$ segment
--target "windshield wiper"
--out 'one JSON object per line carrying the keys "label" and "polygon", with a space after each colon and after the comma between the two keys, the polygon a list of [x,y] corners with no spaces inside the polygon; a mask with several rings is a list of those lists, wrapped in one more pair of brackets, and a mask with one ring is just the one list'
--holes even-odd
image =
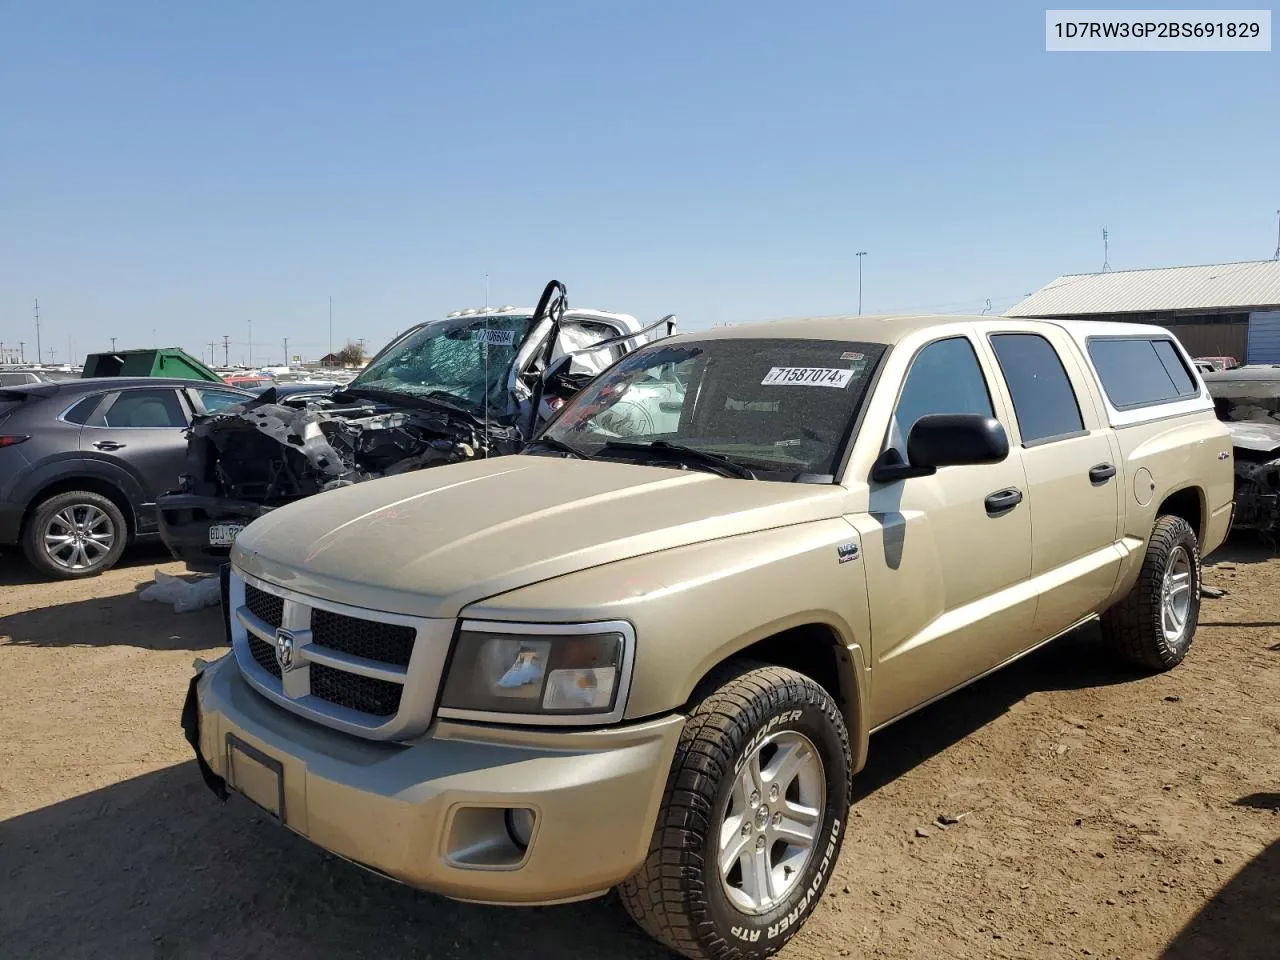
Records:
{"label": "windshield wiper", "polygon": [[611,450],[656,454],[667,460],[676,460],[709,467],[716,471],[740,478],[753,480],[758,479],[753,471],[740,463],[723,456],[680,444],[676,444],[663,440],[658,440],[647,443],[631,441],[614,440],[606,443],[600,452],[607,452]]}
{"label": "windshield wiper", "polygon": [[533,440],[526,448],[536,445],[544,446],[548,449],[568,454],[579,459],[591,460],[596,458],[557,438],[549,436],[542,436]]}

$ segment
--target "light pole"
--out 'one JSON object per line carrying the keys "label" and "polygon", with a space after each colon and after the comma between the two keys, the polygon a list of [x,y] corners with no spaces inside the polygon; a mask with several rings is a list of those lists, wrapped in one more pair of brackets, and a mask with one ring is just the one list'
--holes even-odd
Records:
{"label": "light pole", "polygon": [[111,337],[111,349],[113,353],[116,351],[116,343],[117,337]]}
{"label": "light pole", "polygon": [[856,252],[858,267],[858,315],[862,315],[862,258],[868,253],[865,250]]}
{"label": "light pole", "polygon": [[1273,259],[1280,260],[1280,209],[1276,211],[1278,220],[1277,227],[1277,247]]}
{"label": "light pole", "polygon": [[248,319],[248,326],[249,335],[248,344],[248,367],[252,368],[253,365],[252,360],[253,359],[252,352],[252,320]]}

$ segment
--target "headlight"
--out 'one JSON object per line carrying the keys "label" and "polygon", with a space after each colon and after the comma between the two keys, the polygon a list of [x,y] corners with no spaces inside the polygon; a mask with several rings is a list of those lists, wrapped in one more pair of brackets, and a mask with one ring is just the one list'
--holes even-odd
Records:
{"label": "headlight", "polygon": [[441,700],[441,715],[512,714],[567,718],[581,718],[579,722],[600,722],[621,717],[630,666],[633,636],[628,624],[617,623],[564,626],[497,624],[467,622],[459,634]]}

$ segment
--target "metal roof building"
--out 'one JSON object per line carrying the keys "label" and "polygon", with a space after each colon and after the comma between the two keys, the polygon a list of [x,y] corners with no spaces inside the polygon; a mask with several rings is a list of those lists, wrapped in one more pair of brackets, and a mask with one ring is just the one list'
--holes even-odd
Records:
{"label": "metal roof building", "polygon": [[1113,320],[1153,323],[1168,327],[1194,356],[1231,356],[1248,363],[1280,363],[1280,260],[1268,260],[1061,276],[1007,311],[1008,316]]}

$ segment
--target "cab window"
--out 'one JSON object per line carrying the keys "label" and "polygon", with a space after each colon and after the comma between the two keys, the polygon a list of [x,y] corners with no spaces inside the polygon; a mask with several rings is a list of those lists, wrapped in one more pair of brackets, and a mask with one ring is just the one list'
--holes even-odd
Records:
{"label": "cab window", "polygon": [[953,337],[932,343],[922,349],[914,359],[901,392],[891,424],[889,446],[897,449],[905,459],[907,438],[913,425],[923,416],[937,414],[972,414],[995,417],[986,380],[972,344],[966,337]]}

